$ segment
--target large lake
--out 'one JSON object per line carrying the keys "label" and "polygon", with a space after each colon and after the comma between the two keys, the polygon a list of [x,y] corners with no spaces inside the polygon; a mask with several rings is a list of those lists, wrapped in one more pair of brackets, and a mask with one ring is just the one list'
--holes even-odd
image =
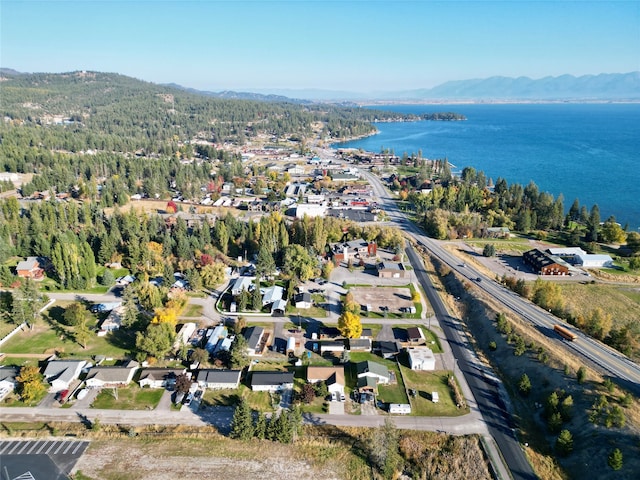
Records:
{"label": "large lake", "polygon": [[359,140],[337,144],[333,147],[354,147],[376,152],[384,148],[392,149],[398,155],[421,152],[427,158],[447,158],[457,172],[468,165],[480,170],[495,181],[499,177],[505,178],[509,184],[518,183],[525,185],[533,180],[541,190],[557,196],[563,193],[565,209],[569,209],[575,198],[589,209],[595,204],[599,205],[602,221],[612,215],[624,226],[628,223],[629,229],[640,229],[640,104],[563,104],[468,104],[445,105],[398,105],[375,107],[405,113],[421,113],[452,111],[465,115],[468,120],[459,122],[425,121],[416,122],[378,123],[379,134]]}

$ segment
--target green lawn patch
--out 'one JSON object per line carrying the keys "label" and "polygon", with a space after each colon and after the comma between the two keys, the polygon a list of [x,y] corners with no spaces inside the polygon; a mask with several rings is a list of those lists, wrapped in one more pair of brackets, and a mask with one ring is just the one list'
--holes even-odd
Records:
{"label": "green lawn patch", "polygon": [[[21,354],[25,353],[38,354],[61,352],[68,355],[83,358],[99,354],[111,357],[124,358],[135,346],[135,337],[132,333],[121,330],[110,333],[102,337],[91,335],[86,350],[74,340],[72,328],[61,324],[54,320],[44,322],[38,322],[33,330],[29,330],[18,333],[5,343],[1,349],[6,353],[12,353]],[[91,320],[89,324],[89,329],[95,329],[97,321]]]}
{"label": "green lawn patch", "polygon": [[198,317],[202,316],[203,312],[203,305],[189,304],[185,309],[181,316],[184,317]]}
{"label": "green lawn patch", "polygon": [[33,366],[37,366],[40,360],[36,358],[25,357],[13,356],[4,355],[0,360],[0,366],[23,366],[28,365]]}
{"label": "green lawn patch", "polygon": [[[446,371],[435,371],[431,372],[421,371],[414,371],[404,366],[401,366],[402,371],[407,388],[416,390],[417,395],[410,399],[412,407],[412,414],[419,416],[459,416],[468,413],[468,409],[461,409],[457,408],[450,388],[447,383],[450,372]],[[438,392],[439,398],[439,403],[433,403],[431,396],[432,392]]]}
{"label": "green lawn patch", "polygon": [[38,405],[45,397],[48,393],[48,390],[46,388],[31,402],[26,402],[19,400],[17,394],[10,394],[3,400],[1,405],[4,407],[34,407]]}
{"label": "green lawn patch", "polygon": [[[222,389],[216,390],[206,389],[203,395],[202,405],[209,406],[233,406],[237,404],[241,395],[240,388],[236,389]],[[247,387],[242,386],[245,390]]]}
{"label": "green lawn patch", "polygon": [[150,410],[156,407],[163,395],[164,389],[144,389],[134,386],[122,388],[117,388],[117,400],[113,394],[113,389],[102,389],[92,404],[92,408],[101,409],[143,410]]}

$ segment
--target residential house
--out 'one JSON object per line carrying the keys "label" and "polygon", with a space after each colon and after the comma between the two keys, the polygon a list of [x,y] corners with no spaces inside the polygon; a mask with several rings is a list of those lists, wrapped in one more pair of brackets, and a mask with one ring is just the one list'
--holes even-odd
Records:
{"label": "residential house", "polygon": [[371,352],[372,348],[372,343],[371,339],[367,338],[361,338],[357,339],[348,339],[349,347],[349,351],[362,351]]}
{"label": "residential house", "polygon": [[0,369],[0,400],[10,393],[14,391],[17,385],[16,377],[18,376],[20,371],[20,367],[14,366],[2,366]]}
{"label": "residential house", "polygon": [[137,371],[138,365],[128,367],[124,366],[97,366],[90,369],[85,379],[85,383],[88,388],[111,388],[127,386],[132,380],[135,373]]}
{"label": "residential house", "polygon": [[228,335],[228,330],[224,325],[220,324],[206,333],[208,334],[207,343],[205,344],[205,348],[210,354],[215,350],[216,346],[220,340],[225,339]]}
{"label": "residential house", "polygon": [[374,380],[376,385],[379,384],[388,384],[390,381],[390,374],[388,368],[384,365],[371,361],[364,361],[356,364],[356,370],[358,381],[358,386],[368,387],[371,383],[370,380]]}
{"label": "residential house", "polygon": [[276,392],[293,388],[294,380],[294,372],[253,371],[251,378],[251,389],[254,391],[263,391]]}
{"label": "residential house", "polygon": [[312,307],[313,303],[312,299],[311,294],[307,292],[303,292],[295,296],[295,307],[301,309],[308,309]]}
{"label": "residential house", "polygon": [[58,392],[69,388],[71,383],[78,378],[86,363],[84,360],[53,360],[48,362],[43,373],[46,381],[51,385],[50,392]]}
{"label": "residential house", "polygon": [[278,299],[280,300],[277,300],[272,304],[271,311],[272,316],[276,316],[279,317],[284,316],[286,309],[287,304],[287,300],[283,299]]}
{"label": "residential house", "polygon": [[406,270],[403,264],[398,262],[382,261],[377,266],[378,274],[379,278],[409,278],[410,272]]}
{"label": "residential house", "polygon": [[138,384],[139,383],[140,387],[157,388],[163,388],[175,386],[176,379],[178,376],[185,373],[187,369],[167,368],[145,368],[141,370]]}
{"label": "residential house", "polygon": [[42,264],[44,263],[42,259],[38,257],[28,257],[27,259],[18,263],[16,267],[16,272],[18,277],[24,278],[28,278],[34,280],[42,280],[44,277],[44,270]]}
{"label": "residential house", "polygon": [[126,308],[124,305],[119,305],[119,306],[110,311],[109,315],[107,317],[102,323],[100,327],[102,332],[111,332],[120,328],[122,323],[122,318],[125,314]]}
{"label": "residential house", "polygon": [[230,370],[208,369],[202,369],[198,371],[196,379],[199,386],[203,388],[216,389],[234,389],[238,387],[240,380],[241,370]]}
{"label": "residential house", "polygon": [[274,285],[263,290],[262,305],[265,306],[271,304],[279,300],[283,299],[284,292],[284,288],[278,285]]}
{"label": "residential house", "polygon": [[338,392],[336,393],[344,394],[345,382],[344,367],[341,366],[337,367],[317,367],[309,366],[307,369],[307,381],[310,383],[317,383],[323,381],[326,383],[329,393]]}
{"label": "residential house", "polygon": [[434,354],[430,348],[426,347],[420,347],[416,348],[414,347],[412,348],[408,348],[407,351],[409,358],[409,363],[412,370],[426,370],[431,371],[435,369],[436,360]]}
{"label": "residential house", "polygon": [[249,292],[253,290],[255,282],[255,277],[246,277],[242,276],[244,277],[239,277],[235,280],[233,286],[232,284],[231,292],[234,297],[240,295],[243,290]]}
{"label": "residential house", "polygon": [[320,204],[315,204],[308,203],[304,204],[300,204],[296,205],[295,210],[295,218],[302,218],[305,216],[312,217],[316,217],[320,216],[322,217],[326,216],[327,212],[327,206]]}
{"label": "residential house", "polygon": [[366,327],[362,329],[362,332],[360,338],[367,338],[373,340],[373,336],[372,329],[370,328],[366,328]]}
{"label": "residential house", "polygon": [[189,343],[190,339],[195,332],[197,327],[196,323],[192,322],[186,322],[188,323],[181,324],[177,326],[176,337],[173,347],[174,349],[178,349],[181,345]]}
{"label": "residential house", "polygon": [[377,343],[376,351],[384,358],[389,359],[393,358],[400,352],[401,348],[399,346],[397,341],[381,341]]}
{"label": "residential house", "polygon": [[247,328],[243,334],[247,341],[247,354],[251,356],[261,355],[264,347],[264,340],[265,332],[264,328],[257,326],[253,326]]}
{"label": "residential house", "polygon": [[328,353],[339,353],[345,351],[345,344],[344,340],[337,340],[333,341],[324,341],[319,343],[319,349],[321,354]]}

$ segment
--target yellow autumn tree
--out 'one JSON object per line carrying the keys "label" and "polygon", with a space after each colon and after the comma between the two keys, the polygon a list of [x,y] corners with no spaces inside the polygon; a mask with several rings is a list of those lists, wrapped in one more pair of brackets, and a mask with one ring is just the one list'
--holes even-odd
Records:
{"label": "yellow autumn tree", "polygon": [[362,333],[362,326],[361,321],[359,315],[353,313],[345,310],[339,318],[338,325],[338,329],[342,335],[346,338],[359,338]]}

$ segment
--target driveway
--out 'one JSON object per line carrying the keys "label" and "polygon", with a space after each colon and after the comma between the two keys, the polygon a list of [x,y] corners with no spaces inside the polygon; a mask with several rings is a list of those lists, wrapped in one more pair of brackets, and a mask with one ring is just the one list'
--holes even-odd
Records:
{"label": "driveway", "polygon": [[170,411],[172,402],[171,401],[172,392],[166,389],[165,389],[161,398],[158,404],[154,410],[159,411]]}
{"label": "driveway", "polygon": [[370,401],[368,401],[362,404],[361,405],[361,415],[366,416],[373,416],[378,415],[378,413],[374,403]]}
{"label": "driveway", "polygon": [[76,399],[74,404],[72,408],[77,409],[84,409],[89,408],[99,393],[100,393],[101,389],[97,388],[88,389],[87,395],[81,400]]}
{"label": "driveway", "polygon": [[334,401],[330,401],[329,404],[329,414],[332,415],[344,415],[344,410],[345,404],[344,402]]}
{"label": "driveway", "polygon": [[43,399],[39,404],[38,407],[41,408],[51,408],[58,407],[60,406],[55,397],[56,397],[57,393],[49,392]]}

